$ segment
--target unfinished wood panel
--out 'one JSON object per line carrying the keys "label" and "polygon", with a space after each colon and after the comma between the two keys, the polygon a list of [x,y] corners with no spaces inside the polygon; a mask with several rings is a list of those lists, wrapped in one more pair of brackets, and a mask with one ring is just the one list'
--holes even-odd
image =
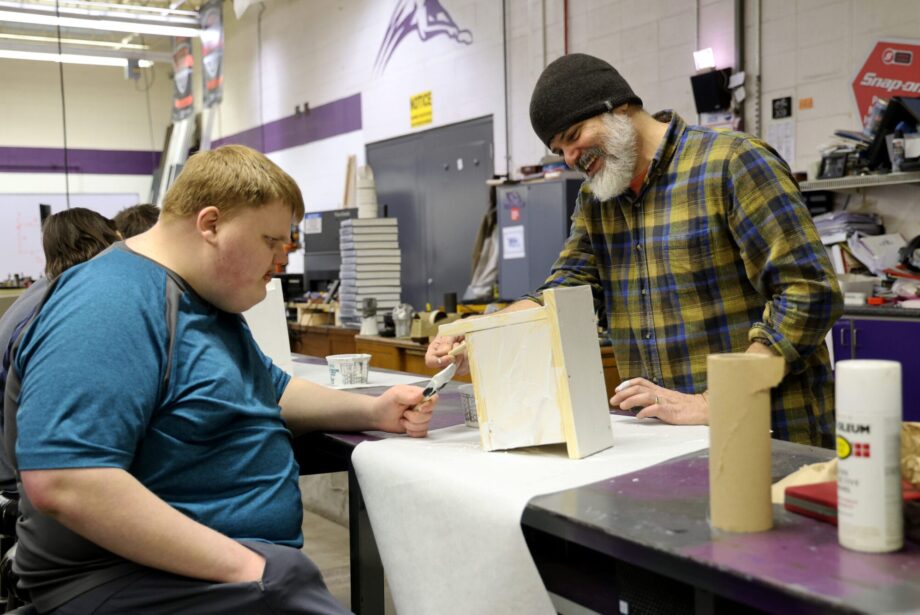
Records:
{"label": "unfinished wood panel", "polygon": [[338,327],[331,327],[328,331],[330,350],[330,354],[352,354],[356,353],[355,337],[359,330],[350,328]]}
{"label": "unfinished wood panel", "polygon": [[291,339],[292,352],[302,354],[319,357],[323,357],[333,354],[343,354],[354,353],[354,336],[358,333],[356,329],[337,327],[330,325],[305,325],[294,323],[287,323]]}
{"label": "unfinished wood panel", "polygon": [[553,360],[550,351],[550,329],[543,319],[470,334],[467,344],[476,399],[482,444],[485,451],[564,442],[565,438],[559,413],[558,390]]}
{"label": "unfinished wood panel", "polygon": [[313,327],[294,324],[289,324],[289,329],[292,335],[292,351],[301,354],[318,357],[324,357],[331,354],[328,334],[324,331],[318,331]]}
{"label": "unfinished wood panel", "polygon": [[609,417],[609,407],[597,334],[597,328],[593,317],[593,300],[590,292],[580,292],[579,287],[555,289],[544,293],[545,306],[551,329],[550,333],[563,427],[570,458],[581,458],[612,446],[612,436]]}
{"label": "unfinished wood panel", "polygon": [[442,335],[465,335],[479,417],[481,442],[485,451],[560,442],[566,442],[569,457],[582,458],[612,445],[605,381],[593,310],[590,287],[584,286],[544,291],[546,306],[452,323],[439,328]]}
{"label": "unfinished wood panel", "polygon": [[402,357],[399,348],[382,341],[374,339],[367,339],[371,336],[355,336],[355,352],[370,354],[371,358],[369,362],[369,366],[400,371],[405,371],[402,364]]}
{"label": "unfinished wood panel", "polygon": [[[425,365],[425,354],[427,350],[427,346],[421,344],[419,348],[406,348],[402,349],[404,370],[406,372],[430,376],[434,375],[443,369],[442,367],[434,368],[430,368]],[[460,375],[455,375],[451,380],[455,382],[463,382],[470,383],[471,379],[469,374],[464,374]]]}

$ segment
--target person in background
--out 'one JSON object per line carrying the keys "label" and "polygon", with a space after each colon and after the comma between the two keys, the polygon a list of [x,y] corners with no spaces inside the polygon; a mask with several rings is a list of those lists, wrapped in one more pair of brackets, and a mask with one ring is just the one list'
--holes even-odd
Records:
{"label": "person in background", "polygon": [[[0,373],[0,393],[5,389],[5,375],[10,362],[9,351],[13,338],[20,328],[35,311],[47,291],[48,285],[66,270],[95,256],[120,238],[113,221],[92,210],[77,207],[65,210],[49,216],[42,225],[42,242],[45,259],[45,275],[29,287],[0,318],[0,353],[3,363]],[[5,455],[0,455],[0,491],[16,492],[15,474]]]}
{"label": "person in background", "polygon": [[142,203],[121,210],[115,215],[114,220],[116,226],[124,239],[132,237],[148,230],[157,222],[160,212],[159,208],[149,203]]}
{"label": "person in background", "polygon": [[422,388],[400,384],[375,397],[333,390],[287,375],[260,351],[240,313],[263,300],[274,266],[285,263],[292,221],[303,218],[303,198],[295,181],[264,155],[243,146],[231,145],[193,155],[167,194],[159,220],[148,232],[132,237],[78,269],[65,273],[25,334],[14,359],[20,378],[15,452],[22,496],[15,569],[39,612],[60,615],[83,613],[345,613],[325,586],[318,568],[302,552],[302,507],[291,437],[309,430],[347,431],[373,429],[425,437],[434,403],[424,402]]}
{"label": "person in background", "polygon": [[[748,135],[690,126],[672,110],[650,115],[622,76],[606,61],[584,54],[570,54],[549,63],[536,84],[530,103],[531,124],[542,142],[585,176],[573,216],[570,235],[542,288],[505,309],[524,309],[540,306],[542,289],[590,284],[599,318],[605,323],[622,381],[610,401],[611,406],[638,411],[637,416],[678,424],[705,424],[708,420],[706,361],[710,353],[751,352],[781,356],[785,361],[785,379],[771,392],[773,438],[833,448],[834,422],[833,376],[825,335],[842,311],[842,295],[828,258],[788,166],[767,143]],[[438,366],[459,339],[438,336],[427,349],[426,364]]]}

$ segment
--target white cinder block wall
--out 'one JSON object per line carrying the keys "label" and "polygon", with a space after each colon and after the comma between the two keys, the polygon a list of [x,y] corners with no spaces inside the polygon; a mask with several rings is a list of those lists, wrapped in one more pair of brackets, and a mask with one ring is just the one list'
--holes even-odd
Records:
{"label": "white cinder block wall", "polygon": [[[536,163],[546,152],[529,127],[528,104],[532,87],[543,66],[564,52],[563,0],[441,0],[459,28],[471,31],[473,42],[466,46],[447,36],[434,36],[423,42],[415,31],[402,41],[382,75],[374,72],[374,61],[395,8],[399,0],[267,0],[236,19],[231,2],[226,3],[225,98],[217,117],[214,139],[223,138],[293,115],[295,104],[314,107],[361,94],[361,129],[269,154],[301,183],[310,211],[340,206],[346,157],[353,153],[362,164],[365,144],[413,132],[409,124],[409,96],[428,90],[433,95],[433,128],[488,115],[493,116],[496,172]],[[770,124],[769,107],[772,98],[792,96],[795,143],[792,169],[806,171],[819,159],[818,147],[831,142],[834,129],[860,127],[849,83],[878,38],[920,38],[920,1],[907,0],[745,0],[746,129],[766,134]],[[691,122],[696,120],[689,78],[693,71],[692,50],[712,46],[719,66],[734,65],[735,0],[568,0],[568,51],[601,55],[619,69],[651,111],[671,107]],[[144,150],[161,148],[168,119],[171,94],[167,67],[159,64],[149,98],[152,110],[148,121],[146,93],[124,79],[119,68],[65,66],[69,147]],[[0,147],[61,147],[60,95],[56,65],[0,59]],[[873,190],[856,196],[851,207],[875,207],[884,214],[889,225],[909,238],[920,232],[914,186]],[[72,192],[136,192],[145,199],[150,178],[127,176],[70,176]],[[0,173],[0,193],[61,192],[64,184],[59,174]],[[798,110],[798,100],[812,98],[813,108]],[[507,42],[503,41],[503,9]]]}
{"label": "white cinder block wall", "polygon": [[[812,172],[820,157],[820,148],[835,143],[833,132],[839,129],[860,130],[861,124],[852,90],[851,83],[876,42],[881,39],[905,39],[920,43],[920,3],[913,0],[797,0],[745,0],[746,64],[749,85],[760,72],[761,134],[766,134],[770,124],[770,106],[773,99],[788,96],[792,98],[795,133],[795,157],[790,163],[794,170]],[[903,185],[851,192],[850,210],[882,213],[888,232],[899,232],[908,240],[920,233],[920,208],[916,207],[918,190],[916,185]],[[755,105],[747,104],[747,125],[753,128]],[[799,100],[812,99],[813,108],[799,109]],[[748,94],[757,96],[756,87],[748,86]],[[758,30],[760,34],[760,60],[758,64]]]}
{"label": "white cinder block wall", "polygon": [[[165,132],[169,122],[172,87],[168,67],[160,63],[148,71],[149,92],[144,81],[126,80],[123,68],[66,64],[64,68],[64,97],[67,115],[67,146],[74,149],[158,151],[163,147]],[[63,148],[63,125],[60,75],[57,63],[0,59],[0,132],[0,147]],[[74,173],[69,176],[71,193],[137,193],[140,199],[148,198],[151,176],[101,175]],[[2,195],[12,193],[65,193],[64,175],[56,173],[19,173],[0,170],[0,209],[3,205]]]}

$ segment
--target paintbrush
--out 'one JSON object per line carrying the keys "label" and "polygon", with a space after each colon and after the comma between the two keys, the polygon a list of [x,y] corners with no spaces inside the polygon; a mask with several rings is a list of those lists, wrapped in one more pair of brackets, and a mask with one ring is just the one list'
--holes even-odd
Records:
{"label": "paintbrush", "polygon": [[[423,391],[423,400],[414,408],[417,412],[420,406],[429,400],[447,384],[453,377],[457,369],[457,364],[453,361],[445,368],[432,377],[428,384]],[[455,356],[466,350],[466,341],[459,345],[448,352],[448,356]]]}
{"label": "paintbrush", "polygon": [[466,351],[467,345],[466,340],[454,348],[450,350],[446,355],[454,357],[458,354],[460,354]]}

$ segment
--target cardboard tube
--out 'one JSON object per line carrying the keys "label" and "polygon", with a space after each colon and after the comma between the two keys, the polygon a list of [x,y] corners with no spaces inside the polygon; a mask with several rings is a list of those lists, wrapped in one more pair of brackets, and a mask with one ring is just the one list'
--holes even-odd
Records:
{"label": "cardboard tube", "polygon": [[435,325],[437,322],[446,317],[446,314],[441,311],[438,310],[426,313],[425,315],[426,321],[431,325]]}
{"label": "cardboard tube", "polygon": [[710,482],[710,523],[713,528],[733,532],[755,532],[769,530],[774,525],[771,499],[770,390],[783,378],[784,362],[782,358],[752,353],[709,354],[707,364],[708,375],[710,442],[709,472]]}

